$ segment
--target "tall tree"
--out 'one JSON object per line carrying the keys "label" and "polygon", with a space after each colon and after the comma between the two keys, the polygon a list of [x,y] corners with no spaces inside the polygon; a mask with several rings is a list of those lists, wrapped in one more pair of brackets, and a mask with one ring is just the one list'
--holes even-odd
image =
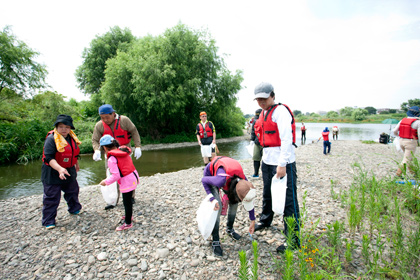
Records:
{"label": "tall tree", "polygon": [[117,108],[119,112],[124,113],[130,117],[140,130],[146,132],[154,138],[159,138],[182,131],[193,133],[198,120],[199,111],[206,111],[210,120],[214,122],[218,131],[223,131],[227,134],[237,134],[242,133],[241,129],[244,119],[240,111],[236,109],[236,94],[241,87],[242,74],[239,70],[233,76],[227,69],[223,59],[217,55],[217,48],[214,41],[206,32],[190,30],[184,24],[179,24],[173,28],[166,30],[164,34],[156,37],[148,36],[141,39],[134,43],[128,52],[118,52],[116,57],[108,61],[104,83],[101,91],[103,99]]}
{"label": "tall tree", "polygon": [[17,38],[11,31],[10,27],[6,26],[0,33],[0,93],[5,87],[23,96],[31,95],[36,89],[41,89],[46,87],[45,79],[47,71],[45,66],[36,62],[34,59],[40,54],[28,47],[26,43],[17,39]]}
{"label": "tall tree", "polygon": [[407,112],[410,107],[415,106],[419,106],[420,108],[420,99],[416,98],[417,99],[409,99],[408,102],[403,102],[401,105],[401,110],[404,110],[402,111]]}
{"label": "tall tree", "polygon": [[371,106],[370,106],[363,108],[369,112],[367,113],[373,115],[377,113],[377,109]]}
{"label": "tall tree", "polygon": [[106,63],[108,59],[115,57],[118,51],[126,51],[131,43],[135,39],[130,30],[126,28],[123,30],[117,26],[110,28],[110,31],[101,36],[97,35],[95,39],[91,41],[90,48],[85,48],[82,55],[83,63],[76,71],[75,75],[80,88],[85,94],[90,95],[97,94],[99,91],[101,86],[105,79],[105,73]]}

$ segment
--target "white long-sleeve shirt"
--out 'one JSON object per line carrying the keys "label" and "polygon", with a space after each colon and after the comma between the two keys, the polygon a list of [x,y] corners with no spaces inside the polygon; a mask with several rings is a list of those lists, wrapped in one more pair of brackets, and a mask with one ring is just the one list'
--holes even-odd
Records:
{"label": "white long-sleeve shirt", "polygon": [[[293,144],[293,138],[291,125],[292,117],[287,108],[283,105],[279,105],[274,110],[272,114],[272,121],[276,123],[278,128],[281,142],[281,147],[263,147],[263,153],[262,160],[265,164],[278,166],[285,167],[286,164],[295,162],[296,157],[295,154],[295,147],[291,144]],[[264,109],[264,115],[268,112]]]}

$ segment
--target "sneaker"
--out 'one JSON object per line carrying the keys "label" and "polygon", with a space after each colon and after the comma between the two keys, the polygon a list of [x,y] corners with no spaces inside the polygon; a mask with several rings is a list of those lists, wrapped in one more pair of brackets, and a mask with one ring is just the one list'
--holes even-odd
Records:
{"label": "sneaker", "polygon": [[56,227],[55,224],[53,224],[45,226],[46,229],[51,230],[49,229],[54,229]]}
{"label": "sneaker", "polygon": [[259,178],[259,175],[256,175],[254,174],[250,176],[253,178]]}
{"label": "sneaker", "polygon": [[69,214],[73,215],[78,215],[80,212],[80,210],[78,210]]}
{"label": "sneaker", "polygon": [[222,257],[223,255],[223,251],[222,249],[219,241],[213,241],[212,243],[212,247],[214,255]]}
{"label": "sneaker", "polygon": [[241,235],[240,235],[233,230],[235,229],[227,229],[226,231],[228,235],[232,237],[235,240],[239,240],[241,237]]}
{"label": "sneaker", "polygon": [[[277,246],[276,252],[277,250],[277,253],[281,254],[285,254],[284,253],[287,249],[288,248],[287,244],[282,244],[278,247]],[[291,247],[288,249],[292,250],[296,250],[298,248],[294,247]]]}
{"label": "sneaker", "polygon": [[112,205],[107,205],[104,209],[107,210],[112,209],[116,206]]}
{"label": "sneaker", "polygon": [[266,228],[270,227],[261,223],[257,223],[255,226],[254,231],[258,231],[263,229]]}
{"label": "sneaker", "polygon": [[124,223],[124,224],[117,227],[116,230],[117,231],[121,231],[132,228],[133,227],[133,223],[129,224]]}

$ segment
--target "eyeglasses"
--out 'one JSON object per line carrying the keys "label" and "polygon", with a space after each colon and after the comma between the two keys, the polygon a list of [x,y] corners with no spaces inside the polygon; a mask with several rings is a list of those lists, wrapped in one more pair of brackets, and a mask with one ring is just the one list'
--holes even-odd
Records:
{"label": "eyeglasses", "polygon": [[206,115],[202,115],[201,117],[208,117]]}

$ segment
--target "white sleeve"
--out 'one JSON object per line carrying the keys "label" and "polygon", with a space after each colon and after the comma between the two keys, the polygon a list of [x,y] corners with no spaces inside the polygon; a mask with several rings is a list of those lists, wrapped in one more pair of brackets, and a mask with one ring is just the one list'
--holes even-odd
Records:
{"label": "white sleeve", "polygon": [[285,106],[279,105],[275,110],[272,115],[272,120],[277,123],[278,128],[281,142],[281,148],[279,162],[279,166],[284,167],[289,163],[289,158],[291,158],[293,148],[292,143],[293,145],[293,137],[292,130],[291,126],[292,118],[288,110]]}

